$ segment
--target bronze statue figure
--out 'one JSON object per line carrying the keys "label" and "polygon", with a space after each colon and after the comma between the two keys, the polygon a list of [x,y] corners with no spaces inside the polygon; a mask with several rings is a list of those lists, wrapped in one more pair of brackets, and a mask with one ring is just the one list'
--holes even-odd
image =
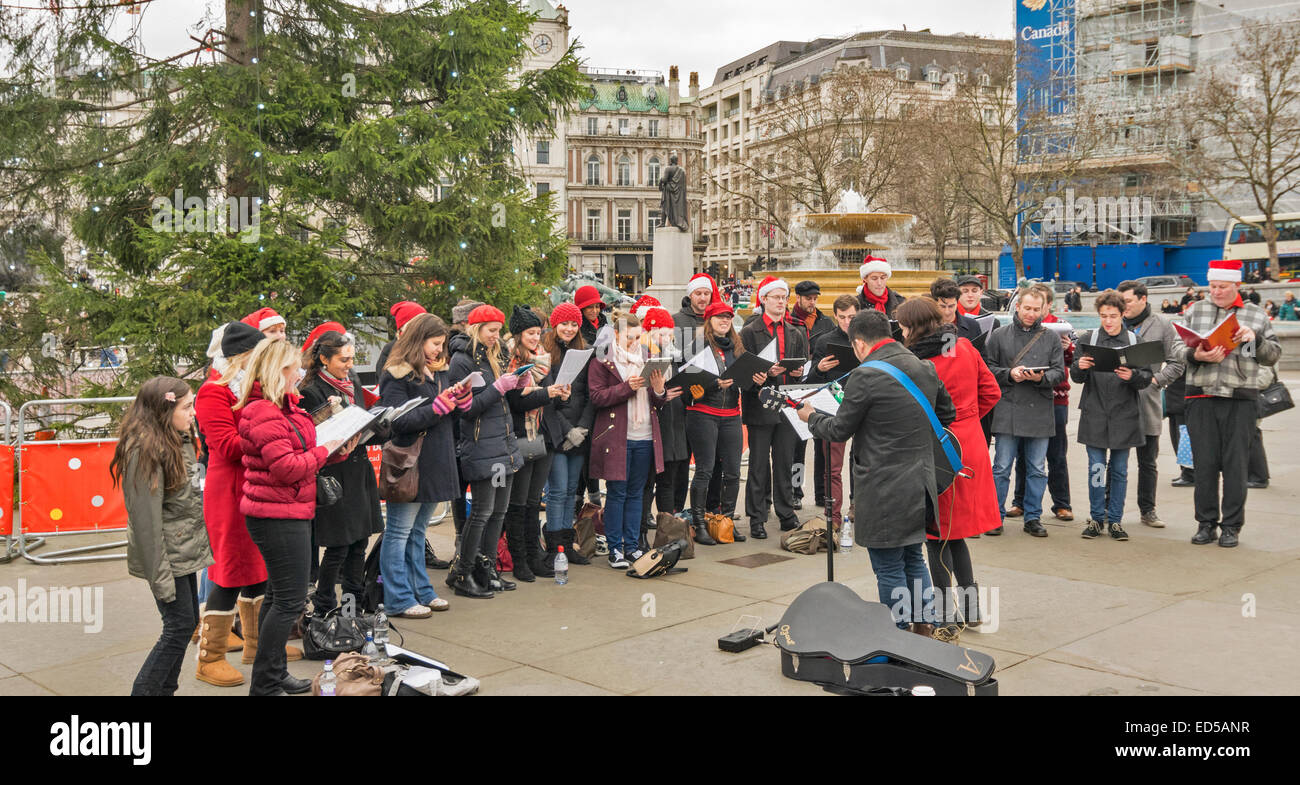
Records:
{"label": "bronze statue figure", "polygon": [[665,226],[673,226],[686,233],[690,231],[688,214],[686,176],[684,169],[679,166],[677,153],[672,153],[669,158],[669,164],[663,171],[658,186],[662,196],[661,209]]}

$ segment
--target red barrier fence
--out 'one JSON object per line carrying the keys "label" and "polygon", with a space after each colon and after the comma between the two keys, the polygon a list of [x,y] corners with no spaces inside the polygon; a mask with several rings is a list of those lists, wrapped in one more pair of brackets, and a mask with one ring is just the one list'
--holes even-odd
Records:
{"label": "red barrier fence", "polygon": [[40,442],[23,444],[20,449],[23,478],[21,499],[23,532],[30,533],[91,532],[126,528],[127,517],[121,490],[113,487],[109,469],[117,440],[78,442]]}
{"label": "red barrier fence", "polygon": [[12,446],[0,444],[0,536],[8,536],[12,534],[13,524],[14,494],[14,451]]}

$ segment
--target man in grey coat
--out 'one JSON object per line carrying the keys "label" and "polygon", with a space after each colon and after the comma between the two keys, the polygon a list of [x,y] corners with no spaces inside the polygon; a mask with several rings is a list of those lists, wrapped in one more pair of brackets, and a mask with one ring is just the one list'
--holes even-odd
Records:
{"label": "man in grey coat", "polygon": [[1125,303],[1123,318],[1125,327],[1134,332],[1140,342],[1162,342],[1165,348],[1164,362],[1149,366],[1153,373],[1152,384],[1139,392],[1141,423],[1146,443],[1136,449],[1138,471],[1137,498],[1142,524],[1162,529],[1165,525],[1156,512],[1156,484],[1158,480],[1157,461],[1164,414],[1162,398],[1164,389],[1181,377],[1184,372],[1184,364],[1176,358],[1177,348],[1182,343],[1170,322],[1152,310],[1148,302],[1148,290],[1142,282],[1124,281],[1117,287]]}
{"label": "man in grey coat", "polygon": [[[934,629],[922,619],[931,619],[932,586],[922,550],[928,526],[938,533],[934,521],[938,503],[934,459],[935,437],[929,421],[912,395],[890,375],[876,368],[858,367],[844,381],[844,399],[835,416],[819,413],[807,404],[798,412],[816,438],[842,443],[853,437],[853,485],[856,507],[856,542],[866,548],[877,578],[880,601],[890,606],[901,629],[914,622],[913,631],[926,635]],[[921,360],[891,338],[890,324],[882,312],[860,311],[850,324],[849,333],[857,360],[880,361],[895,366],[916,384],[945,428],[955,420],[955,407],[931,363]]]}
{"label": "man in grey coat", "polygon": [[[1065,378],[1064,355],[1061,342],[1041,324],[1045,305],[1042,294],[1030,289],[1021,293],[1010,323],[994,330],[986,342],[986,362],[1002,389],[1002,397],[993,410],[992,431],[995,437],[994,481],[1001,514],[1005,521],[1005,503],[1012,468],[1023,441],[1027,475],[1024,502],[1024,531],[1036,537],[1047,537],[1047,530],[1041,525],[1042,499],[1047,482],[1045,462],[1048,443],[1056,431],[1053,388]],[[989,533],[1002,533],[1000,527]]]}

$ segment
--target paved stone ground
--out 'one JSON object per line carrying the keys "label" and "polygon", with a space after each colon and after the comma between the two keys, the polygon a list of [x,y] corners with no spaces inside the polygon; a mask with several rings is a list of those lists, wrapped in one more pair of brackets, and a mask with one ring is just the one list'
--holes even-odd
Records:
{"label": "paved stone ground", "polygon": [[[1131,465],[1126,521],[1130,542],[1084,541],[1079,535],[1087,508],[1083,448],[1072,442],[1069,453],[1077,524],[1046,521],[1051,536],[1039,540],[1023,534],[1014,522],[1005,536],[972,541],[978,582],[999,592],[997,631],[963,634],[963,643],[994,656],[1002,695],[1298,694],[1294,642],[1300,630],[1300,492],[1300,460],[1294,448],[1300,413],[1293,410],[1263,423],[1272,474],[1271,488],[1250,492],[1242,545],[1234,550],[1189,545],[1194,525],[1191,490],[1168,487],[1176,467],[1166,439],[1162,441],[1159,511],[1169,527],[1159,531],[1140,525],[1135,506],[1136,469]],[[773,624],[800,591],[824,577],[824,556],[796,558],[752,569],[719,563],[748,553],[782,553],[775,539],[702,549],[683,575],[646,582],[629,579],[601,564],[573,568],[567,587],[543,580],[486,602],[449,596],[453,609],[423,621],[398,620],[407,645],[482,679],[483,694],[822,694],[818,688],[781,677],[777,652],[761,646],[739,655],[721,653],[714,642],[748,613]],[[83,565],[38,566],[20,560],[0,567],[0,585],[102,585],[106,615],[101,633],[88,634],[74,624],[5,624],[0,639],[0,695],[53,694],[125,694],[160,628],[157,613],[144,582],[128,577],[123,561]],[[837,557],[836,577],[870,600],[875,597],[875,583],[864,548]],[[181,695],[244,695],[247,688],[219,689],[196,681],[189,663],[181,674]],[[451,519],[429,531],[439,554],[452,553]],[[318,663],[297,662],[289,670],[301,678],[316,672]],[[47,549],[94,542],[96,538],[61,538]],[[1243,595],[1254,595],[1255,615],[1243,615]],[[1287,375],[1293,390],[1300,388],[1300,376]],[[431,575],[440,590],[445,572]]]}

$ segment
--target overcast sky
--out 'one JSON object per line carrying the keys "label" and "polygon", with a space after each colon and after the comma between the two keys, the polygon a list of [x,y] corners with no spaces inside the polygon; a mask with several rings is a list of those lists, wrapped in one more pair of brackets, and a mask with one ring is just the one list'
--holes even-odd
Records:
{"label": "overcast sky", "polygon": [[[860,31],[886,29],[930,30],[938,34],[964,33],[1011,38],[1014,0],[915,0],[888,3],[873,0],[566,0],[573,36],[583,43],[582,57],[596,67],[652,69],[666,73],[670,65],[680,65],[684,92],[686,76],[690,71],[700,71],[702,86],[710,85],[717,68],[777,40],[809,40],[821,36],[842,36]],[[225,26],[219,0],[154,0],[140,17],[124,16],[127,21],[139,19],[140,33],[151,57],[192,47],[188,34],[199,36],[210,26]],[[391,9],[399,6],[391,0],[384,4]]]}

